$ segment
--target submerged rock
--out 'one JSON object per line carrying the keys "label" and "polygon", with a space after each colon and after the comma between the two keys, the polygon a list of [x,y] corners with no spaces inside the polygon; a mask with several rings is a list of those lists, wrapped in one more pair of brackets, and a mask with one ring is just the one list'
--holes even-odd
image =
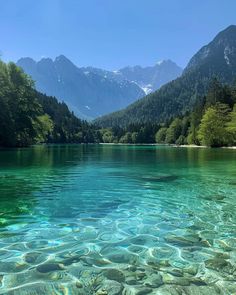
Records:
{"label": "submerged rock", "polygon": [[139,257],[134,254],[131,254],[127,252],[123,251],[124,252],[117,252],[109,255],[108,258],[111,261],[115,263],[119,263],[132,264],[136,262],[138,258]]}
{"label": "submerged rock", "polygon": [[141,272],[137,272],[136,274],[137,280],[142,280],[147,277],[147,273],[146,275],[145,271]]}
{"label": "submerged rock", "polygon": [[223,201],[225,198],[225,196],[221,195],[211,195],[207,196],[204,196],[203,199],[211,201]]}
{"label": "submerged rock", "polygon": [[111,262],[111,261],[107,259],[101,258],[99,259],[94,259],[93,265],[94,264],[96,266],[101,267],[106,266],[112,263]]}
{"label": "submerged rock", "polygon": [[137,254],[135,253],[140,253],[145,250],[145,248],[139,245],[130,245],[128,248],[129,251],[134,253]]}
{"label": "submerged rock", "polygon": [[172,234],[170,235],[169,235],[164,238],[166,242],[173,244],[180,247],[192,247],[194,246],[211,247],[211,245],[207,240],[203,240],[200,236],[196,234],[192,235],[178,236]]}
{"label": "submerged rock", "polygon": [[96,294],[97,295],[121,295],[123,290],[123,285],[120,283],[116,281],[110,280],[105,280],[102,284],[101,289],[98,290]]}
{"label": "submerged rock", "polygon": [[167,242],[181,246],[190,246],[194,245],[194,244],[199,242],[200,240],[199,236],[195,237],[186,237],[182,236],[168,235],[170,236],[166,236],[165,239]]}
{"label": "submerged rock", "polygon": [[198,277],[195,277],[191,278],[191,283],[198,286],[206,286],[207,284],[202,278]]}
{"label": "submerged rock", "polygon": [[10,261],[0,261],[0,272],[3,273],[16,273],[21,272],[25,270],[29,267],[28,264],[23,261],[16,262]]}
{"label": "submerged rock", "polygon": [[154,294],[157,295],[211,295],[222,294],[220,295],[229,294],[224,292],[223,292],[214,286],[197,286],[192,284],[189,286],[182,286],[164,285],[159,288]]}
{"label": "submerged rock", "polygon": [[3,275],[0,275],[0,286],[1,288],[4,277]]}
{"label": "submerged rock", "polygon": [[70,257],[62,261],[62,264],[68,266],[74,263],[76,263],[80,261],[80,257],[79,255],[75,255],[75,256]]}
{"label": "submerged rock", "polygon": [[228,243],[223,240],[217,240],[217,244],[225,251],[231,251],[235,249],[228,244]]}
{"label": "submerged rock", "polygon": [[172,269],[168,269],[167,272],[172,275],[176,277],[182,277],[183,275],[183,270],[181,269],[174,268]]}
{"label": "submerged rock", "polygon": [[152,288],[140,286],[126,286],[122,294],[123,295],[145,295],[151,293],[153,291]]}
{"label": "submerged rock", "polygon": [[156,274],[155,273],[148,275],[148,276],[144,283],[145,285],[152,288],[156,288],[160,287],[163,283],[162,276],[158,273]]}
{"label": "submerged rock", "polygon": [[236,267],[231,264],[230,262],[225,260],[226,259],[218,258],[212,258],[214,259],[209,259],[205,261],[205,264],[206,268],[212,269],[216,271],[223,272],[225,272],[231,274],[236,270]]}
{"label": "submerged rock", "polygon": [[38,261],[40,256],[41,256],[41,253],[37,252],[29,252],[25,254],[24,258],[25,262],[29,263],[30,264],[34,264],[40,262]]}
{"label": "submerged rock", "polygon": [[103,274],[107,279],[115,281],[120,282],[120,283],[125,281],[125,276],[120,270],[116,269],[108,269],[104,271]]}
{"label": "submerged rock", "polygon": [[80,259],[85,265],[90,266],[95,266],[93,265],[100,267],[101,267],[111,264],[111,261],[100,256],[93,256],[95,257],[91,256],[92,257],[86,256],[81,256]]}
{"label": "submerged rock", "polygon": [[148,235],[139,235],[137,236],[136,236],[130,239],[130,242],[135,245],[144,245],[148,244],[147,245],[151,243],[156,243],[158,240],[158,238]]}
{"label": "submerged rock", "polygon": [[205,261],[205,265],[207,268],[216,269],[214,270],[219,270],[224,267],[228,265],[228,262],[225,260],[221,258],[212,258],[214,259],[209,259]]}
{"label": "submerged rock", "polygon": [[193,275],[195,276],[198,272],[198,266],[196,265],[191,265],[189,266],[184,268],[183,271],[183,272],[188,274]]}
{"label": "submerged rock", "polygon": [[163,282],[165,284],[172,284],[182,286],[189,286],[190,284],[190,283],[189,279],[182,277],[175,277],[169,274],[165,273],[162,274]]}
{"label": "submerged rock", "polygon": [[133,265],[132,265],[128,267],[127,270],[127,271],[134,272],[137,270],[137,267]]}
{"label": "submerged rock", "polygon": [[170,267],[171,265],[169,261],[167,260],[158,260],[154,259],[156,260],[148,260],[147,263],[150,267],[151,266],[153,269],[158,270],[159,270],[163,267]]}
{"label": "submerged rock", "polygon": [[96,295],[108,295],[108,294],[107,290],[103,289],[102,290],[98,290],[96,293]]}
{"label": "submerged rock", "polygon": [[128,285],[134,285],[138,284],[136,277],[137,276],[132,275],[134,276],[130,276],[126,277],[126,279],[125,283]]}
{"label": "submerged rock", "polygon": [[55,271],[65,270],[65,268],[63,264],[51,263],[46,263],[44,264],[38,265],[36,268],[37,271],[41,273],[47,273]]}
{"label": "submerged rock", "polygon": [[81,281],[77,280],[75,284],[77,288],[83,288],[83,283],[82,285]]}
{"label": "submerged rock", "polygon": [[216,258],[226,259],[230,259],[230,254],[228,253],[216,252],[215,255]]}
{"label": "submerged rock", "polygon": [[[185,295],[187,294],[189,295],[189,293],[186,293],[184,289],[182,288],[184,287],[178,286],[174,286],[174,287],[171,285],[164,285],[160,287],[157,290],[156,289],[154,294],[157,295],[183,295],[181,294]],[[197,294],[195,294],[193,295],[197,295]],[[198,295],[201,295],[199,293]]]}
{"label": "submerged rock", "polygon": [[174,255],[176,251],[173,247],[168,247],[170,246],[165,245],[165,247],[158,247],[151,249],[153,250],[148,250],[151,252],[151,256],[155,257],[156,258],[161,260],[166,259],[167,259],[173,255]]}

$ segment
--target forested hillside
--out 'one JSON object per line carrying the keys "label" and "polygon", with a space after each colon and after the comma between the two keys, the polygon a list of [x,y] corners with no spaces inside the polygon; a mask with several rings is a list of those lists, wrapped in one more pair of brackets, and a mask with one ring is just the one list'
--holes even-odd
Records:
{"label": "forested hillside", "polygon": [[206,94],[210,82],[215,75],[221,82],[231,84],[234,80],[236,76],[236,26],[230,26],[216,36],[212,42],[202,48],[190,61],[182,76],[171,82],[165,85],[159,90],[139,100],[123,110],[100,118],[95,121],[103,127],[108,127],[117,126],[124,127],[130,124],[161,123],[165,123],[172,118],[176,116],[184,115],[187,111],[191,111],[195,105],[198,98]]}
{"label": "forested hillside", "polygon": [[127,143],[147,143],[172,144],[183,145],[187,144],[204,145],[213,147],[228,146],[236,145],[236,84],[231,87],[220,83],[217,79],[213,79],[210,83],[207,94],[206,96],[198,97],[192,112],[186,112],[185,115],[176,117],[164,124],[130,124],[123,128],[119,127],[105,128],[100,131],[102,134],[102,139],[104,142]]}
{"label": "forested hillside", "polygon": [[190,61],[182,76],[164,86],[158,91],[143,98],[122,111],[114,113],[96,120],[94,125],[78,118],[70,111],[64,102],[60,102],[54,97],[47,96],[36,91],[32,80],[19,68],[13,63],[5,64],[0,60],[0,146],[9,146],[16,147],[27,146],[37,143],[92,143],[96,142],[121,143],[155,143],[153,142],[172,144],[190,144],[205,145],[213,147],[235,145],[236,113],[236,67],[236,26],[231,26],[219,33],[212,42],[202,48]]}
{"label": "forested hillside", "polygon": [[213,79],[209,85],[209,89],[206,96],[199,98],[196,103],[192,112],[188,113],[183,116],[174,118],[171,122],[159,129],[155,136],[156,142],[158,143],[177,144],[181,145],[186,144],[204,145],[213,147],[228,146],[236,145],[236,84],[231,87],[221,84],[217,79]]}
{"label": "forested hillside", "polygon": [[34,89],[34,84],[30,78],[19,68],[13,63],[6,64],[0,61],[0,146],[28,146],[37,143],[51,143],[94,142],[98,140],[97,136],[99,135],[90,124],[77,118],[69,111],[67,106],[63,103],[59,103],[56,98],[47,96],[39,93]]}

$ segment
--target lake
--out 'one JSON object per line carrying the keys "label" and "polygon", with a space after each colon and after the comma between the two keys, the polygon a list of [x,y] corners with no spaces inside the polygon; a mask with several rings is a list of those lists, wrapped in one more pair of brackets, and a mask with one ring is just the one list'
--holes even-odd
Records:
{"label": "lake", "polygon": [[0,150],[0,294],[95,294],[99,295],[188,294],[234,294],[236,290],[236,149],[181,148],[158,146],[111,145],[54,145],[50,146],[37,146],[25,149]]}

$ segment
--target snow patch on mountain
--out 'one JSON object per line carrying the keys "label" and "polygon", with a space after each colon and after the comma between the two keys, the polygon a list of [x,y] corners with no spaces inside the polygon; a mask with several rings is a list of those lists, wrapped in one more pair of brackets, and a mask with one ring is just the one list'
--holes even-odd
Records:
{"label": "snow patch on mountain", "polygon": [[149,93],[153,92],[153,86],[150,84],[149,84],[145,86],[141,86],[142,90],[144,91],[146,95],[151,94]]}
{"label": "snow patch on mountain", "polygon": [[158,61],[156,64],[160,66],[161,65],[163,64],[164,60],[160,60],[162,61]]}
{"label": "snow patch on mountain", "polygon": [[229,56],[232,52],[232,51],[229,47],[228,45],[226,48],[225,46],[224,53],[224,58],[228,66],[229,64],[230,66],[230,61]]}

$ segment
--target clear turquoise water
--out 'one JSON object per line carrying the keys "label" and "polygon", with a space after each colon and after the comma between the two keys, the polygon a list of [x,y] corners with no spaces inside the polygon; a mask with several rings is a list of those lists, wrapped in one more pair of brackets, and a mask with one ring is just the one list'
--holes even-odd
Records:
{"label": "clear turquoise water", "polygon": [[[7,150],[0,150],[0,294],[126,294],[232,294],[236,292],[236,150],[222,149],[180,148],[157,146],[83,145],[64,145],[60,146],[37,146],[29,149]],[[159,283],[149,282],[153,275],[159,276]]]}

